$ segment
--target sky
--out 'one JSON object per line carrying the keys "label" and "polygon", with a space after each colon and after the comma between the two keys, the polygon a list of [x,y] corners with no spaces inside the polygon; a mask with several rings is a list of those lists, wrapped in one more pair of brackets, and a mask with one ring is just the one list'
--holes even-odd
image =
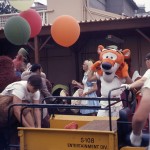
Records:
{"label": "sky", "polygon": [[145,11],[150,11],[150,0],[134,0],[137,4],[138,5],[143,5],[141,4],[145,5]]}
{"label": "sky", "polygon": [[[134,0],[137,4],[138,5],[145,5],[145,9],[146,11],[150,11],[150,0]],[[40,2],[44,4],[47,4],[47,0],[34,0]]]}
{"label": "sky", "polygon": [[35,2],[39,2],[45,4],[47,4],[47,0],[34,0]]}

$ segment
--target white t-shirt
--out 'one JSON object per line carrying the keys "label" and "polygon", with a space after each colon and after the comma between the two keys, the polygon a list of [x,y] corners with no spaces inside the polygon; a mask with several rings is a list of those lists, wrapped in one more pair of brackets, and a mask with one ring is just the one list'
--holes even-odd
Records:
{"label": "white t-shirt", "polygon": [[147,79],[144,84],[142,88],[146,88],[144,87],[150,88],[150,69],[148,69],[143,76],[143,77],[147,78]]}
{"label": "white t-shirt", "polygon": [[150,79],[150,69],[148,69],[143,76],[143,77],[147,77],[145,78]]}
{"label": "white t-shirt", "polygon": [[27,81],[17,81],[19,82],[15,82],[10,84],[2,91],[1,95],[6,95],[11,96],[15,95],[16,96],[22,100],[28,100],[30,102],[33,100],[40,100],[40,94],[39,90],[34,93],[30,93],[27,89]]}

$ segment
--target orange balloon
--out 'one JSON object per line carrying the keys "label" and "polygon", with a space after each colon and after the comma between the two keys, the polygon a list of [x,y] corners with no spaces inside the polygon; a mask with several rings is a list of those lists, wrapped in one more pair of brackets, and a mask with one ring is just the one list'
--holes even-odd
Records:
{"label": "orange balloon", "polygon": [[56,43],[62,46],[67,47],[71,46],[72,45],[78,40],[80,33],[80,27],[76,19],[71,16],[65,15],[57,17],[53,24],[52,23],[51,29],[51,33],[52,37]]}

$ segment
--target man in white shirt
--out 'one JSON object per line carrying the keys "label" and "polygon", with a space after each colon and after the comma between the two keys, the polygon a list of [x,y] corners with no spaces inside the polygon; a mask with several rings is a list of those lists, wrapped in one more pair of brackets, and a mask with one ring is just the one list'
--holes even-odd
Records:
{"label": "man in white shirt", "polygon": [[[34,75],[30,77],[29,78],[27,81],[20,81],[9,84],[2,92],[0,95],[0,99],[6,97],[12,97],[12,104],[29,103],[36,104],[40,104],[40,94],[39,90],[41,89],[42,83],[41,77],[38,75]],[[35,127],[40,128],[41,126],[41,113],[39,108],[35,108],[33,109],[25,109],[24,113],[23,111],[22,122],[24,127]],[[20,106],[17,106],[13,107],[13,114],[20,123],[20,115],[22,107]],[[1,107],[0,106],[0,111],[1,113],[3,109],[6,109]],[[3,106],[5,105],[0,105]],[[7,102],[7,99],[6,100]]]}
{"label": "man in white shirt", "polygon": [[145,62],[148,69],[147,70],[143,76],[138,80],[137,80],[131,84],[123,84],[120,86],[125,87],[126,87],[126,89],[141,88],[141,92],[142,96],[141,101],[138,107],[138,108],[134,114],[132,121],[132,132],[130,136],[130,138],[132,145],[136,146],[140,146],[142,141],[142,130],[144,126],[150,112],[150,53],[148,53],[145,58]]}

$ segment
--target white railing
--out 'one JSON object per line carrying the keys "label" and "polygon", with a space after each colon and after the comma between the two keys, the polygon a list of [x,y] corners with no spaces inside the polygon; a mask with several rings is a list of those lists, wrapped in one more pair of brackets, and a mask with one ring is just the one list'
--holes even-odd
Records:
{"label": "white railing", "polygon": [[[53,12],[55,10],[44,10],[42,11],[37,11],[40,15],[42,19],[42,25],[48,25],[49,24],[48,19],[48,14]],[[2,28],[6,25],[5,24],[10,17],[19,15],[19,13],[14,13],[10,14],[4,14],[0,15],[0,28]]]}

